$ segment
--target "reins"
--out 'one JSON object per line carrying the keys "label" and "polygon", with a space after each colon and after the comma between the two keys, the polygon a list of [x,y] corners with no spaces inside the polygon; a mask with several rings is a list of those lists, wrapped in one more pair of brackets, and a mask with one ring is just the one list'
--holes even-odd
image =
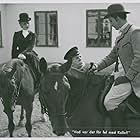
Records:
{"label": "reins", "polygon": [[[17,101],[17,99],[19,95],[21,87],[22,77],[21,79],[18,86],[17,85],[15,81],[15,75],[17,72],[17,70],[16,70],[12,77],[13,78],[9,80],[10,83],[14,82],[14,90],[12,94],[13,96],[12,95],[12,100],[15,104]],[[14,79],[14,81],[12,81],[10,80]]]}
{"label": "reins", "polygon": [[63,113],[59,113],[61,114],[57,113],[49,116],[51,118],[61,117],[65,117],[66,119],[66,116],[67,112]]}

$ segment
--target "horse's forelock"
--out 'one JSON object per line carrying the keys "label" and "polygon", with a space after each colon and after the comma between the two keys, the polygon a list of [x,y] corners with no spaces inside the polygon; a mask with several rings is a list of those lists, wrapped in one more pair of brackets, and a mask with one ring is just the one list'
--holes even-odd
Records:
{"label": "horse's forelock", "polygon": [[48,67],[48,71],[51,72],[60,72],[61,68],[60,70],[61,64],[57,63],[52,63],[54,64],[50,64]]}
{"label": "horse's forelock", "polygon": [[[70,85],[67,78],[66,77],[62,72],[58,70],[61,65],[62,64],[60,64],[54,63],[56,64],[52,64],[48,66],[48,72],[45,73],[45,76],[44,74],[41,80],[41,83],[42,91],[44,91],[47,96],[49,93],[49,97],[50,99],[52,94],[53,98],[56,98],[57,98],[57,96],[55,97],[55,95],[57,95],[58,94],[58,90],[59,90],[59,94],[61,94],[60,96],[64,96],[62,95],[66,96],[65,95],[60,93],[63,92],[67,94],[69,89],[70,89]],[[55,69],[54,71],[52,70]],[[56,94],[55,93],[56,91]]]}

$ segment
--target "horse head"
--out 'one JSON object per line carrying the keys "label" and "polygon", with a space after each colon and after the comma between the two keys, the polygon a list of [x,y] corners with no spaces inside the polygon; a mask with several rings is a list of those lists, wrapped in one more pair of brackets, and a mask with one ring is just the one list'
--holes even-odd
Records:
{"label": "horse head", "polygon": [[43,57],[40,61],[40,69],[42,73],[42,75],[40,83],[40,98],[44,99],[42,101],[42,102],[44,106],[48,109],[48,115],[52,125],[53,131],[56,135],[60,136],[65,134],[67,129],[67,124],[65,116],[66,114],[65,105],[69,94],[70,86],[68,81],[65,75],[65,71],[66,73],[69,69],[71,65],[69,62],[67,62],[63,64],[55,63],[49,65],[48,66],[46,61]]}

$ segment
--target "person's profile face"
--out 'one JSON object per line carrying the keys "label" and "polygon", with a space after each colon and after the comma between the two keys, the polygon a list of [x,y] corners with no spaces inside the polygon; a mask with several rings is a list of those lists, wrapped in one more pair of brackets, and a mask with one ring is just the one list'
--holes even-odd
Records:
{"label": "person's profile face", "polygon": [[27,30],[29,27],[30,26],[28,21],[24,22],[19,22],[20,26],[23,30]]}
{"label": "person's profile face", "polygon": [[75,56],[72,58],[72,67],[79,69],[80,69],[84,66],[84,62],[82,60],[81,54],[79,54]]}
{"label": "person's profile face", "polygon": [[117,30],[119,29],[119,22],[118,24],[119,21],[113,17],[109,16],[111,17],[108,18],[112,26]]}
{"label": "person's profile face", "polygon": [[75,56],[72,58],[72,61],[81,61],[81,59],[82,59],[80,54]]}

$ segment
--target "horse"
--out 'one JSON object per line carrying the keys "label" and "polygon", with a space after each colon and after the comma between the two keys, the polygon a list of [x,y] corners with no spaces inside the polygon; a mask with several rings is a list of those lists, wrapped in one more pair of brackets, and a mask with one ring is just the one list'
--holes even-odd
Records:
{"label": "horse", "polygon": [[[77,81],[71,77],[68,76],[67,73],[71,65],[71,64],[64,63],[64,64],[55,63],[48,65],[45,59],[41,59],[43,66],[40,66],[42,73],[40,84],[40,89],[39,91],[41,103],[44,108],[47,108],[49,118],[51,122],[53,130],[54,133],[59,136],[64,135],[69,131],[73,136],[72,129],[75,128],[80,128],[84,126],[85,127],[96,126],[102,126],[104,120],[104,116],[101,115],[96,109],[97,107],[96,103],[96,99],[99,95],[100,91],[99,89],[103,89],[104,87],[104,82],[106,78],[106,76],[100,76],[96,75],[94,76],[94,80],[86,79],[85,78],[86,82],[82,83],[84,79],[78,79]],[[93,114],[96,113],[96,116],[93,115],[94,119],[91,119],[91,117],[86,115],[86,112],[84,117],[83,115],[82,118],[84,118],[83,122],[80,121],[81,124],[78,124],[81,117],[80,115],[76,114],[70,116],[70,111],[69,102],[71,102],[71,100],[69,100],[71,96],[71,91],[73,87],[74,85],[77,89],[81,89],[81,93],[82,93],[79,98],[79,102],[77,99],[77,103],[80,102],[80,104],[76,104],[74,107],[75,112],[81,113],[86,110],[88,114],[89,108]],[[86,90],[88,89],[87,93],[93,89],[92,86],[98,86],[97,87],[97,89],[94,89],[94,92],[99,92],[96,94],[94,94],[90,92],[90,95],[85,94]],[[76,112],[76,108],[80,105],[84,109]],[[85,104],[85,98],[87,102],[87,98],[89,100],[86,104],[86,108],[84,108]],[[90,84],[90,87],[89,85],[89,81],[92,81],[93,85]],[[83,86],[86,89],[83,94]],[[75,121],[75,115],[78,120],[76,119]],[[96,110],[97,111],[95,113],[94,110]],[[91,122],[89,123],[87,125],[87,122]],[[88,109],[87,111],[87,107],[89,107]],[[71,103],[74,104],[74,102]],[[88,78],[90,77],[89,75]],[[74,117],[74,122],[73,120]]]}
{"label": "horse", "polygon": [[26,122],[25,126],[29,137],[31,137],[32,126],[31,123],[31,117],[33,108],[33,104],[35,92],[34,82],[35,82],[33,75],[29,66],[22,61],[24,60],[16,59],[12,59],[0,65],[0,94],[3,106],[4,106],[4,111],[6,114],[8,118],[8,128],[10,135],[10,137],[13,137],[13,133],[15,126],[13,119],[13,114],[14,110],[11,107],[12,104],[17,105],[21,105],[21,113],[20,120],[19,124],[23,119],[24,118],[23,114],[24,110],[26,111]]}
{"label": "horse", "polygon": [[[104,106],[103,102],[106,95],[110,89],[114,81],[114,79],[112,75],[98,72],[99,73],[91,73],[93,74],[88,73],[86,79],[77,79],[70,76],[69,77],[67,76],[70,83],[70,86],[79,90],[78,92],[79,94],[74,95],[70,94],[71,96],[68,100],[67,104],[66,105],[66,111],[68,111],[67,108],[70,108],[71,105],[73,109],[67,119],[67,123],[69,127],[69,131],[72,136],[125,136],[138,136],[140,124],[138,123],[140,118],[140,108],[139,110],[140,103],[140,99],[137,98],[133,92],[123,103],[119,105],[119,108],[123,110],[124,112],[125,120],[127,123],[127,127],[123,127],[119,130],[123,130],[127,133],[117,134],[107,134],[110,132],[117,132],[118,128],[113,129],[111,125],[111,121],[107,112]],[[74,100],[76,100],[76,104],[75,102]],[[106,130],[106,133],[102,133],[105,132]]]}
{"label": "horse", "polygon": [[[102,133],[103,131],[111,128],[111,123],[108,116],[107,112],[103,105],[103,100],[110,87],[113,82],[112,76],[106,74],[100,73],[93,73],[87,72],[85,79],[77,79],[71,76],[67,75],[67,71],[70,69],[70,64],[67,68],[65,64],[61,64],[55,63],[48,66],[45,59],[43,59],[43,65],[39,68],[43,67],[40,85],[40,91],[39,91],[42,104],[48,111],[48,115],[51,122],[53,128],[53,132],[58,136],[63,135],[68,131],[73,136],[109,136],[106,134]],[[120,106],[126,108],[128,102],[126,101]],[[77,90],[75,94],[73,94],[73,89]],[[130,108],[128,108],[128,113],[130,113]],[[99,131],[100,133],[95,132]],[[120,135],[123,136],[125,135]]]}
{"label": "horse", "polygon": [[[102,88],[103,90],[105,85],[106,76],[98,75],[90,76],[92,75],[87,75],[86,79],[76,79],[67,75],[67,71],[70,69],[71,63],[63,63],[65,64],[53,63],[49,65],[48,65],[45,59],[44,58],[39,61],[42,61],[42,65],[40,65],[40,67],[42,74],[40,82],[39,96],[42,107],[47,108],[49,119],[50,119],[53,130],[53,131],[56,135],[61,136],[65,135],[66,132],[70,132],[74,137],[74,135],[72,131],[74,129],[78,129],[82,127],[89,127],[94,126],[101,127],[104,122],[104,116],[102,116],[100,112],[97,111],[97,104],[96,106],[98,96],[99,96]],[[78,97],[76,104],[72,101],[74,98],[71,99],[72,92],[73,88],[80,89],[79,93],[83,93],[77,96],[74,97],[76,98]],[[88,114],[90,110],[92,114],[97,114],[92,116],[86,114],[82,114],[83,111],[87,111]],[[73,106],[75,104],[74,108],[72,113],[71,115],[70,102]],[[96,94],[92,93],[93,88],[94,86],[94,92],[98,94]],[[77,111],[79,105],[81,107],[79,108],[83,110],[78,110]],[[81,118],[83,118],[82,122]],[[93,83],[88,83],[91,82]]]}
{"label": "horse", "polygon": [[47,108],[48,115],[53,129],[53,133],[54,133],[58,136],[63,136],[67,131],[68,126],[67,125],[66,116],[66,112],[65,107],[70,90],[70,86],[65,74],[69,69],[71,65],[71,63],[67,63],[67,62],[63,64],[57,63],[53,63],[48,65],[45,59],[44,58],[40,60],[43,63],[40,65],[40,69],[42,73],[40,83],[39,95],[42,106],[44,106],[44,108]]}
{"label": "horse", "polygon": [[[40,94],[44,100],[44,103],[48,111],[49,118],[52,124],[53,129],[55,134],[60,135],[64,135],[68,131],[73,136],[113,136],[113,134],[108,134],[108,132],[112,132],[111,123],[107,112],[103,104],[104,97],[109,90],[114,80],[110,74],[98,73],[93,73],[87,72],[85,79],[78,79],[69,75],[67,75],[66,71],[62,74],[61,67],[63,66],[56,64],[54,64],[47,67],[46,61],[44,60],[45,65],[46,69],[42,74]],[[129,103],[135,102],[137,104],[139,101],[135,98],[130,97],[130,98],[122,103],[120,107],[125,111],[127,118],[126,118],[129,123],[129,128],[132,124],[132,126],[137,126],[133,123],[131,123],[133,118],[140,116],[139,114],[135,115],[130,106],[128,108]],[[66,84],[61,84],[65,75],[68,80],[66,83],[70,85],[70,89],[64,88]],[[129,134],[119,134],[119,136],[129,136]],[[59,87],[61,83],[59,90],[55,87]],[[59,79],[60,75],[64,75]],[[76,89],[76,92],[72,91]],[[104,134],[105,130],[107,132]]]}

